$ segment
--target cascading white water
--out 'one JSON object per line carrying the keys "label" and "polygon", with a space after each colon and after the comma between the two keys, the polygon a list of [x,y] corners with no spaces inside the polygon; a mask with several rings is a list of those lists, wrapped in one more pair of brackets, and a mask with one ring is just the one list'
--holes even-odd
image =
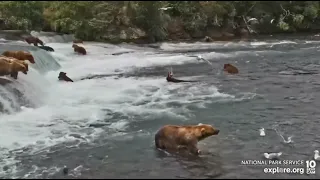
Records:
{"label": "cascading white water", "polygon": [[[49,71],[56,70],[60,68],[60,64],[52,57],[50,53],[36,47],[20,43],[0,43],[0,54],[7,50],[20,50],[30,52],[34,56],[36,64],[29,64],[29,71],[27,75],[19,73],[17,81],[10,77],[3,77],[12,81],[13,82],[8,84],[0,86],[0,112],[7,113],[11,114],[19,111],[21,106],[26,106],[35,107],[41,104],[41,98],[38,97],[44,93],[40,92],[44,89],[41,87],[47,83],[43,76],[43,75]],[[38,83],[42,81],[42,84]]]}
{"label": "cascading white water", "polygon": [[28,45],[25,43],[0,43],[0,54],[4,53],[3,52],[8,50],[13,51],[20,51],[18,50],[25,51],[29,52],[34,56],[36,64],[30,64],[30,66],[34,68],[38,71],[42,73],[46,73],[46,72],[59,69],[61,67],[59,63],[54,59],[50,53],[37,47],[32,46]]}

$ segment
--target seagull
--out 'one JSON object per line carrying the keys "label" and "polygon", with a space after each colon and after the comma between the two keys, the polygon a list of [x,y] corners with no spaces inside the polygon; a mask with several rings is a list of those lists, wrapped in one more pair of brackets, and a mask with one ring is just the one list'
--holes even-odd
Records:
{"label": "seagull", "polygon": [[172,9],[174,7],[161,7],[163,8],[159,8],[159,10],[164,10],[165,11],[169,9]]}
{"label": "seagull", "polygon": [[293,141],[292,140],[292,136],[288,137],[288,140],[284,140],[286,139],[280,134],[279,134],[283,140],[284,143],[289,144],[287,143],[292,143]]}
{"label": "seagull", "polygon": [[315,155],[314,153],[314,159],[318,161],[320,161],[320,158],[319,151],[317,150],[314,151]]}
{"label": "seagull", "polygon": [[200,55],[196,56],[188,56],[191,57],[196,57],[198,61],[202,60],[207,62],[209,65],[213,66],[211,62],[205,59]]}
{"label": "seagull", "polygon": [[267,159],[275,159],[279,158],[282,154],[282,152],[278,152],[280,153],[264,153],[264,157]]}
{"label": "seagull", "polygon": [[247,20],[247,22],[253,21],[257,21],[257,19],[255,18],[249,18],[251,19]]}
{"label": "seagull", "polygon": [[280,134],[277,130],[276,128],[275,130],[280,137],[282,138],[284,143],[289,144],[287,143],[292,143],[293,141],[292,140],[292,136],[288,137],[288,141],[287,139],[286,141],[282,134]]}
{"label": "seagull", "polygon": [[258,130],[260,131],[260,136],[265,136],[265,130],[266,129],[262,128]]}

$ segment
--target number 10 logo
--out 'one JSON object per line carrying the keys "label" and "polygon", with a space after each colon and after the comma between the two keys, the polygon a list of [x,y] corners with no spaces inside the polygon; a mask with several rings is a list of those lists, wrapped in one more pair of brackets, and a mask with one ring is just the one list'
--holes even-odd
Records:
{"label": "number 10 logo", "polygon": [[306,163],[306,173],[309,174],[315,174],[315,172],[316,162],[313,160],[309,160],[311,161],[307,160]]}

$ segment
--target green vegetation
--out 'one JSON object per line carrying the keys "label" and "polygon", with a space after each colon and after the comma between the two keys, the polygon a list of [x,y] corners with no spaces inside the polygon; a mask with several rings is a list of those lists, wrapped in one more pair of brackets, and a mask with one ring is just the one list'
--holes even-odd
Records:
{"label": "green vegetation", "polygon": [[[224,31],[233,33],[238,26],[260,34],[264,33],[295,32],[318,30],[320,26],[319,15],[320,6],[318,1],[210,1],[149,1],[145,2],[135,1],[54,1],[2,1],[0,4],[0,18],[6,22],[2,25],[2,29],[54,31],[60,33],[74,33],[76,37],[84,40],[101,41],[126,41],[143,38],[152,42],[173,39],[204,37],[212,30]],[[258,20],[253,24],[243,20],[252,18],[253,17]],[[166,10],[161,10],[160,7],[172,7]]]}

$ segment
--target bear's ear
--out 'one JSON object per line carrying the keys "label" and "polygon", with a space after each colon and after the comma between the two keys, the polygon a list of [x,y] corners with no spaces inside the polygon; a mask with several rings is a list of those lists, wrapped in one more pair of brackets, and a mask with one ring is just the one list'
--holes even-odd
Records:
{"label": "bear's ear", "polygon": [[206,129],[205,128],[201,128],[201,134],[205,134],[206,133]]}

